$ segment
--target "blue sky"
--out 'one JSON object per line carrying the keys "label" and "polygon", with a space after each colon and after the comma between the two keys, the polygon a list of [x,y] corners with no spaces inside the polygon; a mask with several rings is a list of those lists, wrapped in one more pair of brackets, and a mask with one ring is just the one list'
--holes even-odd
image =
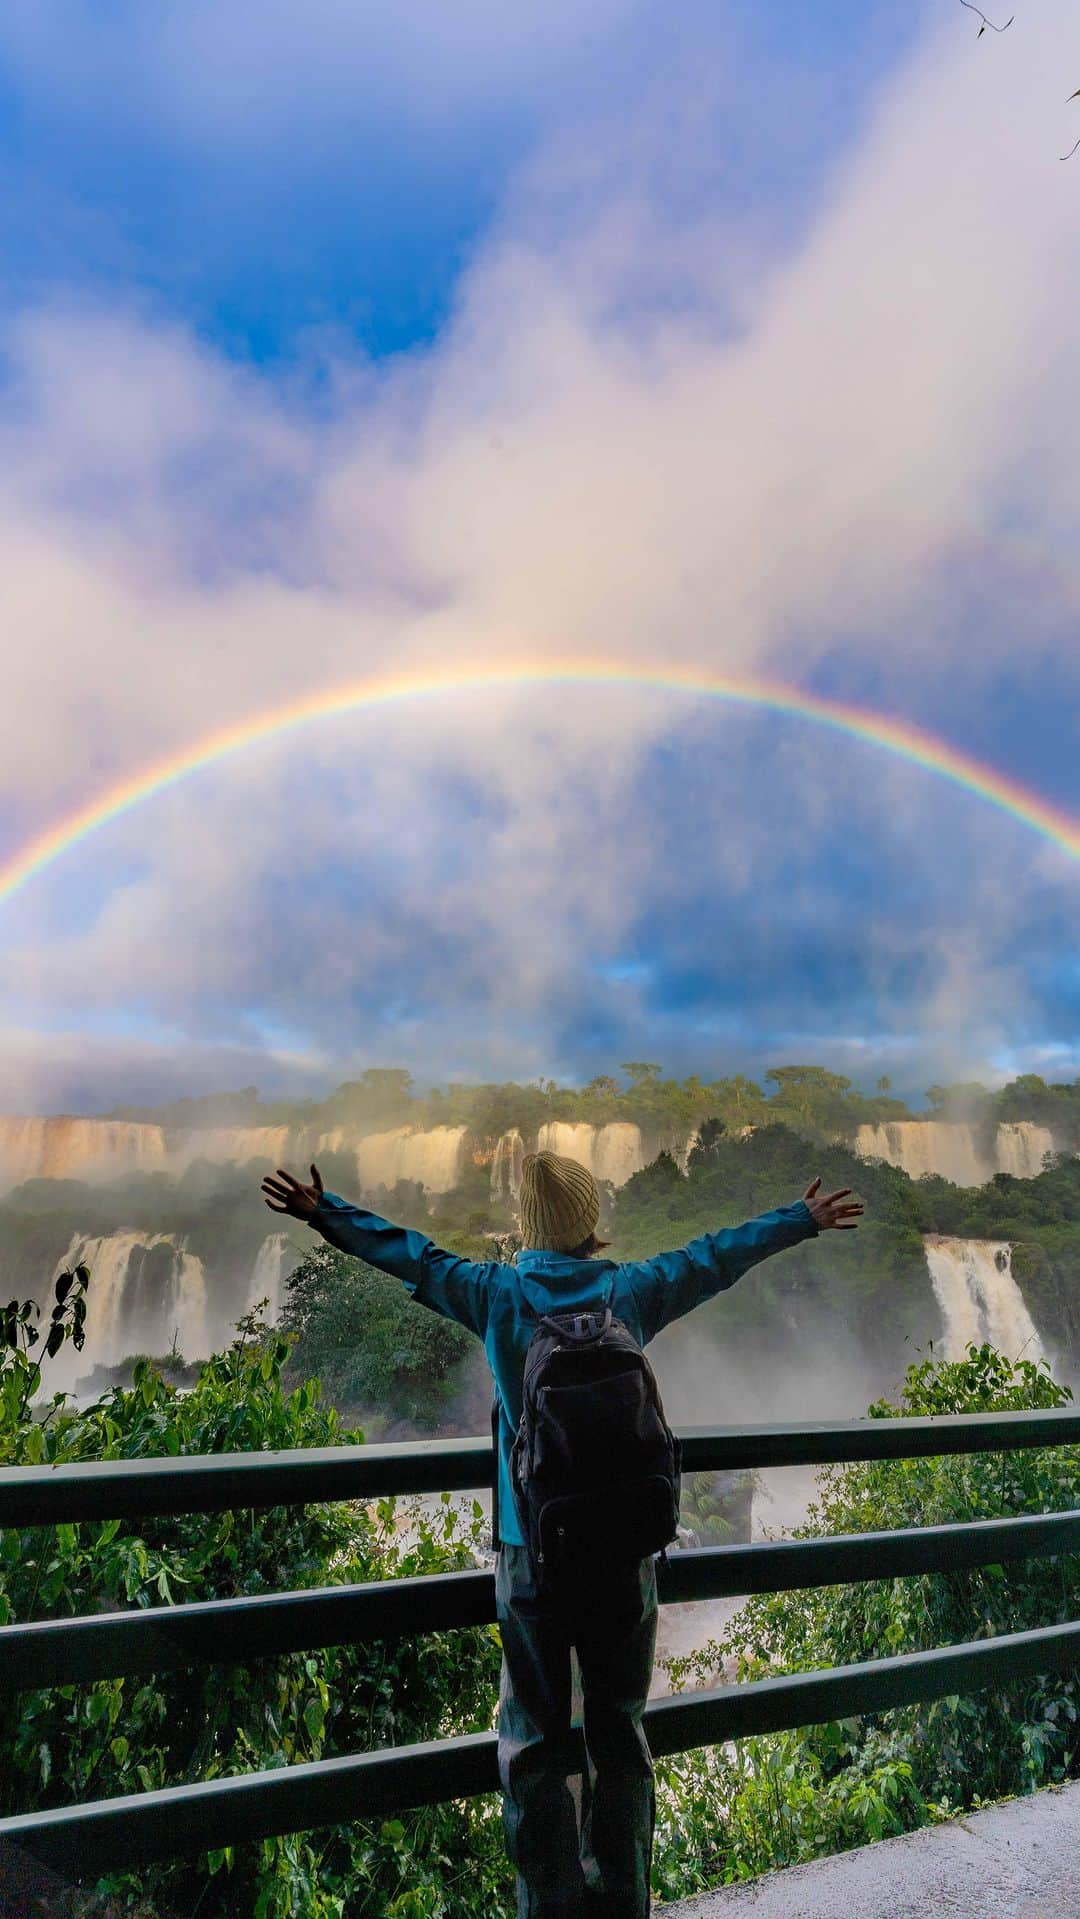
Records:
{"label": "blue sky", "polygon": [[630,123],[656,84],[658,67],[674,74],[711,62],[715,114],[691,153],[674,155],[668,187],[684,199],[707,193],[736,207],[764,201],[782,222],[798,221],[820,187],[821,169],[857,126],[869,90],[914,34],[918,8],[898,21],[893,7],[840,0],[814,14],[786,0],[766,12],[743,3],[722,11],[700,0],[674,11],[651,0],[588,7],[470,4],[451,10],[415,1],[393,10],[358,4],[165,7],[157,31],[142,5],[12,0],[0,73],[5,275],[14,299],[77,284],[156,295],[228,354],[263,361],[296,355],[310,329],[344,329],[376,357],[432,339],[446,319],[463,266],[493,220],[515,175],[544,144],[599,114]]}
{"label": "blue sky", "polygon": [[[1058,162],[1073,135],[1060,78],[1069,17],[1062,0],[981,41],[960,6],[770,6],[555,0],[545,8],[189,0],[172,6],[9,0],[0,29],[0,535],[9,600],[9,699],[0,734],[0,856],[96,791],[232,719],[375,671],[594,656],[768,675],[920,724],[1063,806],[1076,808],[1079,453],[1065,396],[1075,390],[1079,175]],[[808,1057],[912,1092],[941,1077],[1077,1073],[1076,864],[1001,813],[882,753],[781,720],[627,690],[475,697],[338,722],[231,762],[100,833],[1,910],[0,1059],[9,1110],[84,1108],[243,1083],[309,1092],[374,1062],[408,1064],[420,1078],[589,1074],[631,1056],[710,1074]]]}

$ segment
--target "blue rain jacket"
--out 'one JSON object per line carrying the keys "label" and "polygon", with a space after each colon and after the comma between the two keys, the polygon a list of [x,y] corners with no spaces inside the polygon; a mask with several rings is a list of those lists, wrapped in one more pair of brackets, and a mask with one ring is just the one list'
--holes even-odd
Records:
{"label": "blue rain jacket", "polygon": [[547,1250],[521,1250],[514,1264],[475,1262],[445,1251],[420,1232],[401,1227],[327,1192],[310,1222],[330,1244],[397,1278],[420,1303],[468,1328],[483,1341],[499,1399],[499,1532],[506,1543],[524,1544],[509,1475],[509,1456],[521,1415],[525,1355],[539,1318],[546,1312],[576,1309],[598,1301],[609,1304],[643,1347],[668,1325],[735,1283],[745,1271],[770,1255],[819,1233],[804,1201],[762,1215],[742,1225],[701,1236],[683,1248],[640,1261],[619,1263],[598,1256],[582,1259]]}

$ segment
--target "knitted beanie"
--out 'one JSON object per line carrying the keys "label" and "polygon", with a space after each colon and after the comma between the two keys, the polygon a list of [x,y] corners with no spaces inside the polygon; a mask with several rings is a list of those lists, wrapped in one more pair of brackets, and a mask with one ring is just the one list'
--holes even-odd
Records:
{"label": "knitted beanie", "polygon": [[600,1207],[598,1191],[593,1177],[585,1167],[574,1160],[544,1150],[523,1158],[519,1205],[521,1230],[524,1247],[569,1253],[588,1239],[598,1223]]}

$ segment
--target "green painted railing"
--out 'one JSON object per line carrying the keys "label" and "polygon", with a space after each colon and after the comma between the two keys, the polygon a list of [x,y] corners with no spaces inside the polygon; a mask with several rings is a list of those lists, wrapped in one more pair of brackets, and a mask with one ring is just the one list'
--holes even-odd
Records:
{"label": "green painted railing", "polygon": [[[0,1843],[59,1871],[87,1879],[114,1868],[498,1789],[495,1734],[489,1732],[0,1819]],[[495,1619],[493,1574],[476,1571],[13,1625],[0,1629],[0,1692],[220,1662],[234,1652],[237,1663],[273,1654],[480,1624]],[[0,1527],[139,1517],[487,1487],[492,1480],[492,1452],[488,1441],[468,1440],[0,1470]],[[953,1647],[657,1700],[644,1717],[654,1755],[985,1688],[1080,1664],[1080,1620]],[[1080,1510],[812,1540],[681,1551],[657,1571],[660,1603],[897,1577],[1080,1552]],[[1080,1445],[1080,1412],[1042,1412],[681,1431],[684,1472]]]}

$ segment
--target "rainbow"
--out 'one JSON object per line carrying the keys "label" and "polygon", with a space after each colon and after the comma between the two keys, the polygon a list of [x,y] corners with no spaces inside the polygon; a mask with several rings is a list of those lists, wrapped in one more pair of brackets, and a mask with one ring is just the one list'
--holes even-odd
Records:
{"label": "rainbow", "polygon": [[886,750],[972,794],[1037,832],[1066,855],[1080,859],[1080,821],[1021,785],[912,724],[760,678],[719,676],[688,669],[643,670],[617,662],[601,660],[483,667],[377,677],[308,696],[219,729],[99,793],[20,848],[0,868],[0,902],[4,902],[63,855],[85,842],[91,835],[149,799],[231,755],[329,717],[421,698],[434,699],[464,692],[522,688],[531,685],[625,686],[666,693],[680,693],[773,712],[810,722]]}

